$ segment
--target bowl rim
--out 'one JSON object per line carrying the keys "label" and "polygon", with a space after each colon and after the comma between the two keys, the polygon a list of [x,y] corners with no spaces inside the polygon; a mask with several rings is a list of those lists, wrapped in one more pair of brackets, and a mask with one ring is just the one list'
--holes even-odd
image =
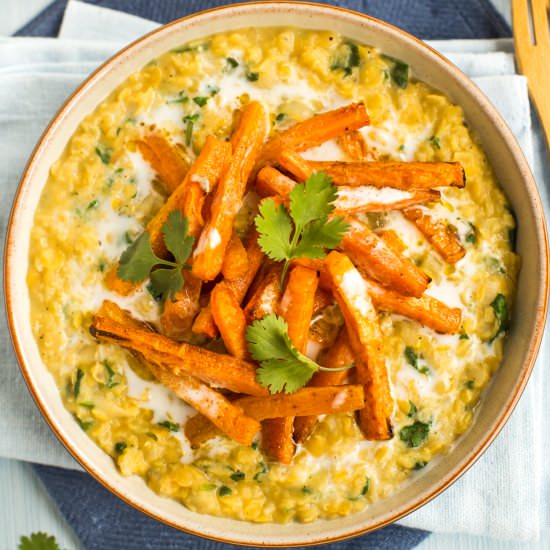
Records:
{"label": "bowl rim", "polygon": [[[459,479],[483,454],[503,428],[520,399],[533,369],[543,336],[548,308],[550,279],[548,270],[550,256],[544,210],[536,183],[523,152],[509,128],[493,105],[472,81],[444,56],[420,39],[397,27],[379,19],[351,9],[316,2],[287,0],[278,1],[262,0],[224,5],[193,13],[163,25],[140,37],[118,51],[87,76],[69,96],[50,121],[37,142],[20,178],[14,197],[7,225],[4,254],[4,298],[9,331],[18,363],[28,389],[43,417],[58,439],[82,467],[100,484],[129,505],[157,521],[184,532],[215,541],[243,546],[286,547],[311,546],[348,539],[382,528],[406,516],[432,500]],[[17,226],[13,223],[17,212],[21,209],[22,190],[29,185],[30,173],[36,158],[47,143],[50,133],[55,132],[58,122],[98,78],[128,52],[147,41],[152,37],[184,22],[218,12],[247,8],[253,10],[278,6],[286,3],[290,7],[315,9],[325,13],[346,14],[361,18],[395,33],[439,58],[450,71],[458,75],[462,84],[488,114],[493,123],[497,121],[501,122],[501,133],[519,166],[526,187],[530,192],[532,205],[537,216],[536,225],[543,242],[540,255],[540,268],[544,291],[540,293],[536,316],[535,329],[528,352],[519,371],[519,378],[512,394],[508,396],[506,406],[490,431],[475,446],[468,456],[459,463],[451,476],[431,488],[405,508],[393,512],[376,523],[340,534],[303,542],[247,542],[203,533],[169,520],[152,509],[146,509],[142,505],[109,484],[81,452],[57,427],[56,420],[50,416],[34,386],[22,352],[23,344],[15,328],[14,314],[10,284],[12,279],[11,250],[16,246]]]}

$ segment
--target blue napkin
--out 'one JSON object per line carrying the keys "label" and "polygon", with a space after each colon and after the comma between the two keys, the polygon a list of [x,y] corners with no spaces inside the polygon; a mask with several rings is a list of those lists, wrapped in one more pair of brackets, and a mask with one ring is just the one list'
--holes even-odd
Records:
{"label": "blue napkin", "polygon": [[[35,470],[86,549],[111,550],[195,548],[209,550],[232,546],[203,540],[162,525],[138,512],[119,500],[86,474],[52,467],[36,465]],[[510,29],[487,0],[466,0],[460,2],[437,0],[422,0],[413,4],[404,0],[348,0],[331,3],[364,12],[399,26],[423,38],[492,38],[510,36]],[[234,2],[221,0],[164,0],[158,3],[147,0],[85,0],[91,4],[116,9],[161,22],[165,22],[199,10]],[[391,548],[396,550],[413,548],[430,534],[426,531],[393,525],[376,532],[348,541],[327,545],[331,549]],[[35,36],[57,36],[67,0],[57,0],[16,34]]]}

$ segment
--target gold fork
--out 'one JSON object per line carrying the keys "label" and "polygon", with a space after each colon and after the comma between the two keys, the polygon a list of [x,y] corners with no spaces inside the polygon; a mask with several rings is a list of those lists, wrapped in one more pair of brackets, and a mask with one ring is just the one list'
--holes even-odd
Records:
{"label": "gold fork", "polygon": [[550,0],[513,0],[512,8],[513,31],[516,56],[520,72],[527,76],[529,92],[538,112],[547,141],[550,148],[550,29],[549,25],[550,5]]}

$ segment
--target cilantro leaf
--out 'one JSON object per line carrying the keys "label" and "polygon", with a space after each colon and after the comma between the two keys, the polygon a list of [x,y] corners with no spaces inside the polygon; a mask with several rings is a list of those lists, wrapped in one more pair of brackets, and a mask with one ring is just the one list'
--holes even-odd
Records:
{"label": "cilantro leaf", "polygon": [[194,241],[194,238],[188,234],[189,222],[179,209],[171,212],[167,220],[162,227],[163,238],[167,249],[174,255],[175,259],[178,264],[184,264],[187,260],[191,252]]}
{"label": "cilantro leaf", "polygon": [[496,332],[490,341],[492,341],[500,334],[506,331],[509,327],[509,312],[508,303],[504,295],[500,293],[498,293],[495,298],[490,305],[493,310],[496,319],[498,323],[498,327]]}
{"label": "cilantro leaf", "polygon": [[[121,279],[135,283],[144,281],[149,275],[150,281],[148,289],[153,297],[164,300],[169,298],[173,300],[177,292],[183,288],[184,284],[182,270],[189,269],[186,262],[192,250],[195,237],[188,235],[189,222],[186,217],[182,215],[181,211],[177,210],[170,213],[168,220],[162,225],[162,232],[164,243],[167,249],[174,257],[175,261],[166,260],[158,257],[152,250],[149,233],[146,231],[126,249],[120,258],[117,274]],[[155,266],[159,267],[153,270]]]}
{"label": "cilantro leaf", "polygon": [[311,259],[324,258],[327,250],[337,247],[347,229],[348,225],[343,218],[333,218],[329,220],[328,216],[334,211],[334,203],[338,194],[337,189],[332,183],[330,178],[323,172],[317,172],[309,177],[304,184],[295,184],[289,195],[289,210],[283,205],[278,205],[271,199],[264,200],[255,219],[255,223],[259,234],[258,242],[263,251],[272,259],[278,261],[285,261],[281,282],[282,287],[291,259],[306,257]]}
{"label": "cilantro leaf", "polygon": [[54,536],[52,536],[42,532],[35,532],[30,535],[30,537],[22,536],[19,543],[18,550],[61,550]]}
{"label": "cilantro leaf", "polygon": [[337,218],[327,221],[323,219],[314,221],[305,228],[300,241],[292,255],[293,258],[306,257],[313,259],[325,257],[325,248],[333,249],[337,247],[347,229],[347,224],[343,218]]}
{"label": "cilantro leaf", "polygon": [[296,349],[288,336],[288,327],[284,319],[273,314],[269,314],[254,322],[247,329],[246,336],[249,350],[253,358],[261,363],[257,373],[257,381],[264,387],[268,388],[271,394],[282,392],[289,393],[294,392],[306,385],[316,371],[321,370],[335,370],[323,368]]}
{"label": "cilantro leaf", "polygon": [[161,300],[164,301],[169,298],[173,301],[177,292],[183,288],[184,280],[180,269],[169,269],[161,268],[152,272],[150,276],[151,284],[157,293],[161,295]]}
{"label": "cilantro leaf", "polygon": [[259,233],[258,243],[264,252],[272,259],[276,261],[283,261],[289,258],[291,254],[291,250],[290,239],[292,231],[292,222],[283,204],[277,205],[273,199],[268,199],[261,202],[259,213],[255,220],[256,226]]}
{"label": "cilantro leaf", "polygon": [[416,421],[412,424],[404,427],[400,430],[399,435],[400,439],[410,447],[417,447],[421,445],[428,436],[430,429],[430,424],[419,421]]}
{"label": "cilantro leaf", "polygon": [[395,60],[395,64],[391,70],[391,76],[393,81],[398,87],[403,89],[407,87],[409,82],[409,66],[403,62]]}
{"label": "cilantro leaf", "polygon": [[129,282],[136,283],[144,281],[148,276],[153,266],[159,263],[159,260],[154,253],[152,249],[148,232],[144,232],[141,236],[132,243],[122,254],[119,261],[119,266],[117,272],[117,276],[122,279]]}
{"label": "cilantro leaf", "polygon": [[327,217],[334,209],[333,203],[337,197],[337,188],[333,186],[330,178],[325,172],[317,172],[308,178],[304,184],[299,184],[294,186],[289,195],[290,201],[290,214],[297,228],[304,228],[309,222]]}

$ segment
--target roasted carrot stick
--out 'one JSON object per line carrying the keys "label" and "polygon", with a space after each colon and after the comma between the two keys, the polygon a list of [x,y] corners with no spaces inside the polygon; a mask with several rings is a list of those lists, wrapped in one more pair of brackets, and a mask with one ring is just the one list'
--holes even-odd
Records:
{"label": "roasted carrot stick", "polygon": [[[354,360],[353,352],[350,347],[346,329],[343,328],[333,346],[324,357],[322,363],[326,368],[338,369],[353,364]],[[309,384],[311,386],[338,386],[344,383],[348,374],[348,370],[337,370],[332,372],[328,371],[320,371],[314,374]],[[296,443],[300,443],[306,440],[311,433],[318,419],[318,415],[310,415],[306,416],[296,416],[294,424],[294,439]]]}
{"label": "roasted carrot stick", "polygon": [[[187,374],[176,374],[168,369],[153,362],[147,361],[144,353],[138,352],[136,354],[159,381],[164,385],[171,389],[182,399],[191,405],[225,434],[244,445],[250,445],[254,436],[260,429],[260,423],[244,414],[241,408],[234,405],[218,392],[208,386],[195,377]],[[122,309],[113,302],[104,301],[97,315],[120,325],[140,331],[145,334],[153,335],[152,329],[148,325],[133,318],[130,313]]]}
{"label": "roasted carrot stick", "polygon": [[204,382],[236,392],[252,395],[264,395],[269,392],[256,381],[256,367],[251,363],[237,359],[228,355],[219,354],[187,343],[179,343],[158,334],[132,327],[126,323],[122,324],[104,316],[96,315],[90,328],[92,335],[100,339],[118,344],[130,350],[141,354],[146,360],[159,365],[168,369],[177,375],[184,374],[195,376]]}
{"label": "roasted carrot stick", "polygon": [[[315,292],[317,288],[318,280],[316,271],[297,265],[290,273],[286,287],[279,306],[279,314],[287,321],[289,338],[299,351],[304,352],[307,344],[308,335],[313,311]],[[295,445],[293,439],[293,432],[294,418],[281,414],[269,421],[262,424],[262,446],[268,455],[282,463],[290,463],[295,451]]]}
{"label": "roasted carrot stick", "polygon": [[230,354],[240,359],[244,359],[248,357],[246,337],[246,320],[244,312],[240,307],[233,293],[224,282],[220,282],[213,290],[210,299],[210,307],[214,321],[220,332],[226,348]]}
{"label": "roasted carrot stick", "polygon": [[[245,397],[235,400],[233,404],[241,408],[246,416],[262,421],[273,418],[276,414],[295,415],[314,415],[314,419],[320,414],[333,414],[341,412],[349,412],[363,408],[365,399],[363,386],[359,385],[344,385],[328,387],[308,387],[291,394],[277,394],[264,397]],[[190,418],[185,425],[185,433],[194,449],[204,441],[220,433],[205,416],[199,414]]]}
{"label": "roasted carrot stick", "polygon": [[383,287],[368,279],[365,279],[370,296],[377,309],[394,313],[410,318],[438,332],[452,334],[458,332],[461,322],[461,310],[458,308],[451,308],[438,300],[426,294],[423,295],[419,298],[408,296],[404,296],[392,290]]}
{"label": "roasted carrot stick", "polygon": [[233,404],[220,393],[193,376],[182,374],[176,375],[168,369],[149,363],[148,367],[156,378],[164,385],[174,391],[176,395],[192,406],[212,422],[220,431],[243,445],[251,445],[255,435],[260,429],[260,423],[244,413],[241,408]]}
{"label": "roasted carrot stick", "polygon": [[[352,214],[364,212],[378,212],[402,209],[418,204],[434,201],[440,198],[439,191],[432,189],[419,189],[401,190],[388,187],[382,190],[372,186],[339,186],[338,191],[338,197],[334,202],[335,214]],[[296,182],[270,166],[265,166],[257,175],[256,186],[260,195],[265,196],[278,195],[286,199]],[[296,160],[297,155],[286,152],[280,156],[280,164],[285,168],[294,170],[294,176],[298,181],[303,181],[309,177],[306,167],[307,163],[304,159],[300,161]]]}
{"label": "roasted carrot stick", "polygon": [[[236,279],[225,281],[225,283],[233,293],[238,303],[241,304],[264,259],[264,255],[257,241],[258,236],[254,228],[248,233],[246,248],[248,263],[248,271],[240,277]],[[211,338],[216,338],[218,331],[210,310],[209,304],[201,310],[192,327],[192,331],[197,334],[203,334]]]}
{"label": "roasted carrot stick", "polygon": [[162,135],[152,134],[147,136],[142,140],[137,142],[138,148],[143,158],[157,173],[160,177],[168,193],[171,194],[182,182],[189,168],[189,164],[177,150],[175,146],[171,145]]}
{"label": "roasted carrot stick", "polygon": [[286,198],[296,183],[297,182],[283,174],[278,170],[271,166],[264,166],[258,173],[256,179],[256,190],[260,196],[267,197],[275,195],[280,195]]}
{"label": "roasted carrot stick", "polygon": [[239,124],[232,137],[233,156],[230,163],[223,173],[214,195],[211,209],[210,218],[202,231],[194,254],[193,265],[193,272],[198,278],[208,281],[213,279],[220,273],[226,249],[231,237],[235,217],[241,206],[248,178],[258,158],[263,143],[268,132],[268,116],[264,106],[258,102],[251,102],[244,111]]}
{"label": "roasted carrot stick", "polygon": [[160,320],[160,324],[162,333],[170,338],[181,339],[189,333],[194,319],[200,310],[199,300],[203,283],[189,272],[185,269],[182,273],[184,280],[184,287],[175,295],[174,300],[167,299],[164,304]]}
{"label": "roasted carrot stick", "polygon": [[153,251],[160,257],[166,257],[166,249],[163,242],[162,227],[167,220],[171,212],[179,209],[189,222],[189,234],[197,237],[203,225],[202,212],[202,206],[206,193],[215,188],[222,173],[229,160],[231,152],[231,145],[210,135],[206,140],[205,144],[199,155],[187,174],[183,183],[172,194],[158,212],[147,225],[146,229],[149,233]]}
{"label": "roasted carrot stick", "polygon": [[366,141],[361,131],[355,130],[339,137],[337,141],[340,147],[349,158],[350,160],[355,161],[374,160],[374,154],[370,151]]}
{"label": "roasted carrot stick", "polygon": [[274,160],[281,151],[286,149],[298,151],[303,151],[319,145],[326,141],[369,124],[369,119],[364,103],[355,103],[344,107],[322,113],[295,125],[271,137],[266,144],[258,161],[258,168]]}
{"label": "roasted carrot stick", "polygon": [[364,224],[352,217],[346,219],[349,223],[349,228],[340,245],[341,249],[350,257],[357,267],[369,276],[384,285],[406,295],[421,297],[431,279],[409,260],[397,254],[391,249],[372,231]]}
{"label": "roasted carrot stick", "polygon": [[287,322],[289,338],[296,348],[303,353],[306,347],[310,324],[313,313],[316,292],[318,284],[318,277],[316,271],[297,265],[291,270],[285,290],[279,304],[279,314]]}
{"label": "roasted carrot stick", "polygon": [[465,187],[465,177],[463,169],[460,163],[428,162],[387,162],[381,161],[357,162],[308,161],[314,171],[323,171],[329,175],[335,185],[358,186],[366,185],[380,187],[392,187],[398,189],[406,190],[414,188],[419,189],[425,189],[443,186]]}
{"label": "roasted carrot stick", "polygon": [[[146,227],[149,234],[152,248],[156,255],[165,258],[168,254],[163,240],[162,227],[172,211],[179,210],[186,216],[189,222],[189,233],[196,238],[203,224],[201,211],[205,196],[204,186],[207,180],[211,189],[215,186],[222,170],[229,158],[231,148],[229,144],[209,135],[200,154],[183,179],[154,217],[150,220]],[[140,284],[131,283],[119,279],[117,273],[118,267],[118,263],[110,269],[105,278],[105,284],[109,289],[122,295],[129,295],[139,288]]]}
{"label": "roasted carrot stick", "polygon": [[460,242],[456,233],[450,226],[418,208],[408,208],[402,212],[406,218],[416,225],[416,226],[445,261],[449,263],[455,263],[465,256],[465,250]]}
{"label": "roasted carrot stick", "polygon": [[222,274],[226,280],[233,280],[242,277],[248,271],[248,259],[246,250],[243,245],[241,240],[235,231],[233,232],[226,251],[222,266]]}
{"label": "roasted carrot stick", "polygon": [[407,247],[406,246],[401,239],[394,230],[388,229],[381,229],[376,232],[377,235],[382,238],[386,245],[397,254],[399,255],[405,251]]}
{"label": "roasted carrot stick", "polygon": [[280,281],[282,269],[279,265],[272,265],[267,271],[264,277],[258,285],[244,308],[244,312],[248,323],[252,323],[255,320],[259,320],[269,313],[276,312],[281,298],[282,293],[280,285]]}
{"label": "roasted carrot stick", "polygon": [[277,164],[285,171],[291,174],[297,181],[302,182],[312,175],[314,171],[311,167],[308,161],[307,161],[296,152],[291,150],[285,149],[279,153],[276,159]]}
{"label": "roasted carrot stick", "polygon": [[338,187],[338,197],[334,203],[336,213],[353,214],[368,212],[380,212],[392,210],[400,210],[415,205],[438,200],[441,197],[439,191],[432,189],[412,189],[408,191],[404,191],[390,188],[385,188],[381,189],[370,186],[353,187],[345,186]]}
{"label": "roasted carrot stick", "polygon": [[325,261],[327,273],[332,285],[334,294],[344,317],[351,347],[354,352],[357,382],[365,386],[366,407],[358,412],[359,425],[367,439],[383,440],[392,438],[391,416],[393,405],[386,363],[383,351],[382,338],[377,313],[368,294],[368,287],[358,271],[346,255],[333,251],[327,257]]}

